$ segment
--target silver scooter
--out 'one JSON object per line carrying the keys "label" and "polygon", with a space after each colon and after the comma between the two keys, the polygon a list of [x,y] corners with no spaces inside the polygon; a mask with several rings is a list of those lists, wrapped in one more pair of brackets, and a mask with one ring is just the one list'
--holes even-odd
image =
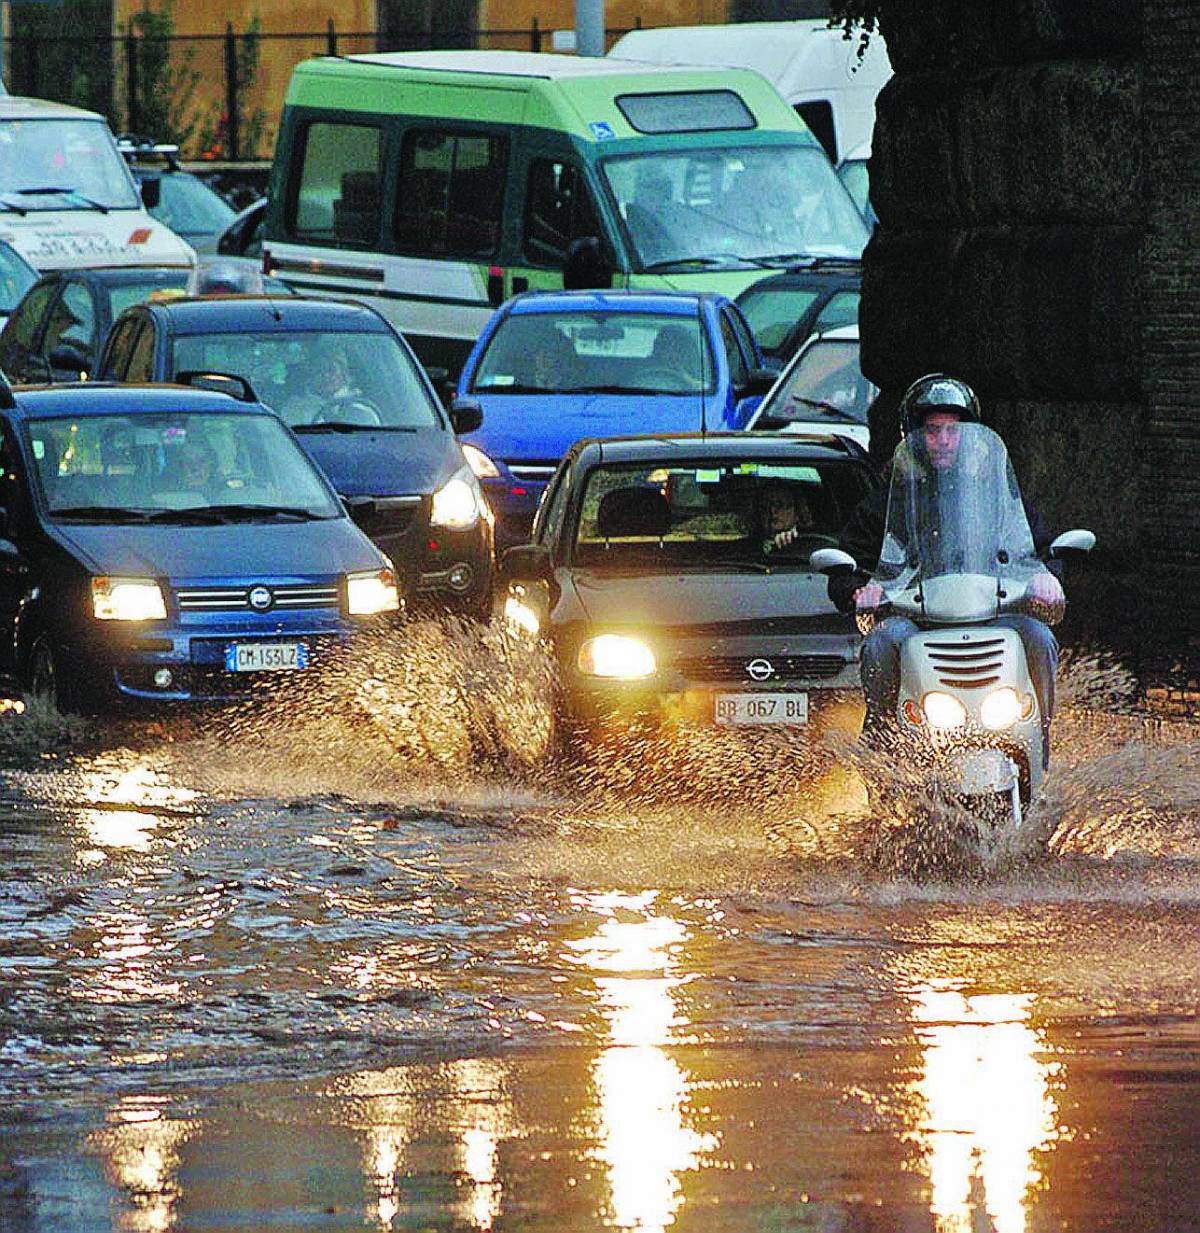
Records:
{"label": "silver scooter", "polygon": [[[1043,718],[1020,634],[1000,621],[1006,613],[1034,614],[1051,625],[1061,618],[1061,604],[1052,606],[1037,600],[1035,578],[1046,571],[1036,552],[1003,441],[984,425],[964,422],[957,457],[940,471],[932,465],[915,431],[901,443],[894,460],[883,549],[873,580],[881,586],[884,600],[875,613],[860,613],[860,629],[867,634],[877,618],[902,617],[912,623],[900,646],[900,684],[896,718],[897,731],[928,757],[939,793],[963,801],[972,812],[1019,828],[1027,805],[1038,794],[1045,769]],[[829,574],[858,568],[854,558],[838,549],[823,549],[811,555],[811,568]],[[1048,550],[1052,556],[1091,550],[1096,539],[1089,530],[1072,530],[1057,537]]]}

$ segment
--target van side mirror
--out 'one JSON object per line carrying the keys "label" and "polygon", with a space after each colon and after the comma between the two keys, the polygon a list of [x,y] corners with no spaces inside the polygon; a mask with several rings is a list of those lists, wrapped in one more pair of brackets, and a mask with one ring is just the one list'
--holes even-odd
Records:
{"label": "van side mirror", "polygon": [[549,548],[542,544],[524,544],[510,548],[502,555],[500,563],[500,576],[501,590],[514,585],[528,587],[540,583],[545,584],[551,609],[557,604],[561,594],[561,589],[555,576],[553,561]]}
{"label": "van side mirror", "polygon": [[573,240],[567,247],[563,267],[563,286],[565,290],[611,289],[614,273],[614,264],[609,253],[598,236],[585,236]]}
{"label": "van side mirror", "polygon": [[774,385],[779,375],[776,371],[766,367],[751,369],[741,391],[742,397],[765,396]]}
{"label": "van side mirror", "polygon": [[92,369],[92,359],[80,348],[71,342],[61,342],[52,349],[47,357],[48,362],[51,369],[75,371],[85,377]]}
{"label": "van side mirror", "polygon": [[474,431],[480,427],[483,419],[483,409],[478,400],[472,398],[461,397],[453,399],[449,411],[452,428],[456,435],[463,435]]}
{"label": "van side mirror", "polygon": [[148,210],[152,210],[160,205],[162,184],[160,176],[151,176],[140,181],[140,194],[142,202]]}

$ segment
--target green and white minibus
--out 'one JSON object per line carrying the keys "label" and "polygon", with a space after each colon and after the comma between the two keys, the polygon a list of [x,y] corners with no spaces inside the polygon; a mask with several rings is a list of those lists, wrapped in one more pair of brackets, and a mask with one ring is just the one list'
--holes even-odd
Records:
{"label": "green and white minibus", "polygon": [[858,259],[868,237],[865,226],[815,138],[774,88],[757,72],[742,69],[651,67],[616,60],[495,51],[452,51],[315,58],[296,67],[287,93],[271,177],[264,249],[266,267],[300,290],[368,298],[405,333],[424,362],[456,371],[495,306],[519,290],[562,287],[564,258],[573,240],[596,236],[618,286],[717,290],[733,296],[767,270],[809,259]]}

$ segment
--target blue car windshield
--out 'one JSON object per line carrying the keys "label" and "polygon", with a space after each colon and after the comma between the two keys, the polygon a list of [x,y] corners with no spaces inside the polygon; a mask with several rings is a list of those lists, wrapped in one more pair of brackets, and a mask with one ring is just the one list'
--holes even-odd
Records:
{"label": "blue car windshield", "polygon": [[801,257],[860,258],[869,235],[864,221],[819,146],[746,145],[732,148],[683,149],[608,158],[601,164],[642,270],[663,269],[699,263],[705,266]]}
{"label": "blue car windshield", "polygon": [[760,569],[765,566],[807,570],[809,554],[820,547],[836,547],[839,529],[868,487],[865,470],[841,463],[720,458],[667,466],[647,464],[596,467],[588,476],[576,532],[572,563],[597,568],[651,570],[725,566]]}
{"label": "blue car windshield", "polygon": [[437,407],[413,359],[391,333],[339,330],[248,333],[213,333],[179,336],[174,340],[170,372],[200,371],[225,373],[248,379],[257,397],[295,428],[324,424],[391,429],[436,427],[442,424]]}
{"label": "blue car windshield", "polygon": [[625,311],[512,313],[501,322],[482,356],[472,382],[472,391],[494,394],[550,393],[679,394],[713,393],[716,388],[714,358],[697,316]]}
{"label": "blue car windshield", "polygon": [[313,518],[335,518],[343,513],[313,464],[275,416],[265,413],[136,412],[33,420],[26,426],[36,482],[50,514],[79,519],[125,521],[121,514],[155,516],[170,522],[170,512],[234,508],[243,513],[261,507],[265,515],[282,509]]}

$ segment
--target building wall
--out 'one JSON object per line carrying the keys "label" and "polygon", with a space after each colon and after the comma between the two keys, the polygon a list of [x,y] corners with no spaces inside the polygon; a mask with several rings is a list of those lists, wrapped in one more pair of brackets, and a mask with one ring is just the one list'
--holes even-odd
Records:
{"label": "building wall", "polygon": [[883,27],[896,75],[879,97],[871,176],[880,225],[866,255],[862,315],[864,368],[885,392],[871,430],[881,454],[895,438],[894,403],[909,381],[929,370],[955,371],[978,387],[989,419],[1004,433],[1023,481],[1054,527],[1091,526],[1102,545],[1092,565],[1073,571],[1090,631],[1117,628],[1129,643],[1161,648],[1159,659],[1196,674],[1194,630],[1200,611],[1200,253],[1195,244],[1200,106],[1193,84],[1200,66],[1200,14],[1188,0],[886,0]]}

